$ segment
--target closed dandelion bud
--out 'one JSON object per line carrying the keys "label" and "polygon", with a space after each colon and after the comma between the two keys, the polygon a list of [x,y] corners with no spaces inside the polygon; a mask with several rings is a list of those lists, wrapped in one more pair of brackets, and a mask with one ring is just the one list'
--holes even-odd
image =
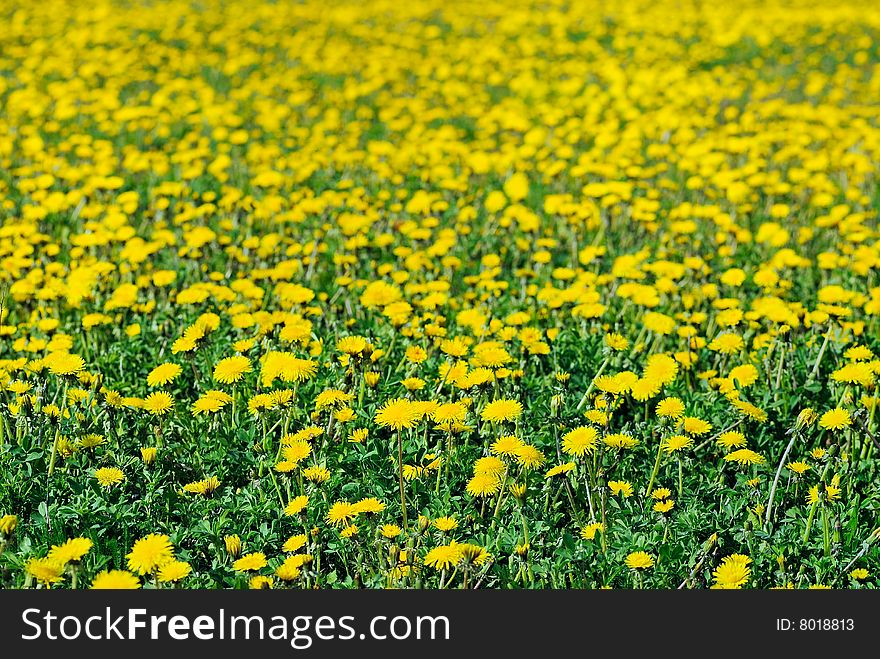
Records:
{"label": "closed dandelion bud", "polygon": [[317,527],[313,527],[310,531],[311,536],[314,538],[316,538],[317,537],[319,533],[319,529]]}
{"label": "closed dandelion bud", "polygon": [[561,394],[557,394],[551,397],[551,410],[555,415],[559,409],[564,403],[564,396]]}
{"label": "closed dandelion bud", "polygon": [[375,372],[365,372],[364,375],[364,379],[367,385],[371,387],[375,387],[377,385],[380,378],[380,374]]}
{"label": "closed dandelion bud", "polygon": [[0,518],[0,537],[9,538],[16,527],[18,522],[18,519],[16,515],[5,515]]}
{"label": "closed dandelion bud", "polygon": [[400,552],[400,548],[396,544],[392,544],[389,548],[388,552],[388,556],[389,564],[394,565],[397,563]]}
{"label": "closed dandelion bud", "polygon": [[811,408],[804,408],[798,415],[795,427],[799,429],[810,426],[817,420],[818,414]]}
{"label": "closed dandelion bud", "polygon": [[418,529],[421,534],[430,527],[431,521],[427,516],[420,515],[418,519]]}
{"label": "closed dandelion bud", "polygon": [[704,547],[704,551],[708,551],[712,549],[712,547],[716,545],[718,540],[718,533],[713,533],[706,542]]}
{"label": "closed dandelion bud", "polygon": [[142,447],[140,450],[142,460],[144,464],[151,464],[155,461],[157,450],[155,447]]}
{"label": "closed dandelion bud", "polygon": [[530,543],[522,543],[515,546],[515,552],[519,557],[523,559],[527,559],[530,547]]}
{"label": "closed dandelion bud", "polygon": [[229,535],[224,537],[224,543],[227,554],[232,558],[236,558],[241,554],[242,544],[238,535]]}
{"label": "closed dandelion bud", "polygon": [[526,485],[519,483],[514,483],[510,485],[510,492],[514,497],[518,503],[522,504],[524,502],[526,493]]}
{"label": "closed dandelion bud", "polygon": [[783,554],[779,554],[776,558],[777,563],[779,566],[780,570],[784,571],[785,569],[785,558]]}

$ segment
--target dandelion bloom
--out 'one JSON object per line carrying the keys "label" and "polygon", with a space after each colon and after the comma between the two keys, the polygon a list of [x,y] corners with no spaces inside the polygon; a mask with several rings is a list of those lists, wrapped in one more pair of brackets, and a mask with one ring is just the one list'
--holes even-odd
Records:
{"label": "dandelion bloom", "polygon": [[670,499],[661,501],[657,501],[653,506],[653,510],[657,512],[663,513],[667,513],[671,511],[674,506],[674,501]]}
{"label": "dandelion bloom", "polygon": [[852,422],[850,413],[845,409],[838,407],[824,412],[819,421],[820,427],[827,430],[839,430],[850,426]]}
{"label": "dandelion bloom", "polygon": [[402,533],[402,529],[398,526],[393,524],[384,524],[379,530],[381,534],[384,538],[391,539],[398,537]]}
{"label": "dandelion bloom", "polygon": [[328,523],[335,525],[347,525],[359,512],[357,508],[354,504],[347,502],[337,502],[331,505],[326,517]]}
{"label": "dandelion bloom", "polygon": [[302,473],[305,478],[311,482],[316,483],[323,483],[329,480],[331,475],[329,470],[325,467],[321,465],[314,465],[303,470]]}
{"label": "dandelion bloom", "polygon": [[355,335],[340,338],[336,344],[336,349],[345,354],[353,356],[372,350],[372,347],[364,337]]}
{"label": "dandelion bloom", "polygon": [[283,551],[292,553],[297,551],[307,543],[307,536],[304,534],[300,534],[289,537],[282,546]]}
{"label": "dandelion bloom", "polygon": [[692,435],[703,435],[711,431],[713,425],[703,420],[695,417],[684,417],[681,425],[685,433]]}
{"label": "dandelion bloom", "polygon": [[188,483],[182,487],[185,492],[197,494],[204,496],[210,496],[220,485],[220,481],[215,475],[199,481]]}
{"label": "dandelion bloom", "polygon": [[232,402],[233,398],[224,392],[215,390],[209,390],[202,395],[192,404],[191,409],[193,416],[203,415],[213,413],[220,410],[228,404]]}
{"label": "dandelion bloom", "polygon": [[487,474],[500,479],[507,470],[506,464],[500,459],[494,456],[487,456],[477,459],[474,465],[473,470],[474,475],[478,475]]}
{"label": "dandelion bloom", "polygon": [[98,468],[94,473],[94,475],[100,485],[108,488],[125,480],[125,475],[121,469],[113,467]]}
{"label": "dandelion bloom", "polygon": [[141,584],[137,576],[128,571],[122,570],[106,570],[97,574],[93,580],[91,585],[91,589],[110,589],[114,590],[131,589],[137,589],[141,588]]}
{"label": "dandelion bloom", "polygon": [[301,575],[301,570],[299,567],[289,564],[286,561],[276,569],[275,576],[281,580],[286,582],[293,581]]}
{"label": "dandelion bloom", "polygon": [[713,573],[713,577],[714,583],[712,588],[721,589],[739,589],[746,583],[750,575],[750,569],[748,566],[751,561],[749,557],[739,554],[734,554],[723,558],[720,564]]}
{"label": "dandelion bloom", "polygon": [[286,506],[284,510],[285,515],[290,516],[295,516],[302,512],[306,507],[309,500],[307,495],[300,495],[291,500]]}
{"label": "dandelion bloom", "polygon": [[443,570],[448,569],[457,564],[460,558],[459,549],[453,545],[444,545],[433,549],[428,552],[424,559],[424,564],[439,570]]}
{"label": "dandelion bloom", "polygon": [[166,583],[178,582],[193,572],[190,564],[182,561],[174,560],[161,565],[157,574],[158,582]]}
{"label": "dandelion bloom", "polygon": [[149,387],[168,384],[178,377],[181,372],[181,367],[174,363],[164,363],[154,368],[148,375],[147,382]]}
{"label": "dandelion bloom", "polygon": [[513,435],[506,435],[493,442],[490,447],[491,452],[497,455],[511,456],[515,456],[517,451],[524,445],[523,441]]}
{"label": "dandelion bloom", "polygon": [[603,443],[612,448],[623,449],[633,448],[639,444],[639,440],[629,435],[620,433],[616,433],[614,434],[610,434],[603,437]]}
{"label": "dandelion bloom", "polygon": [[591,426],[580,426],[564,434],[562,438],[562,449],[565,453],[579,457],[593,452],[598,444],[598,431]]}
{"label": "dandelion bloom", "polygon": [[458,521],[451,517],[445,516],[434,519],[432,523],[434,527],[441,531],[446,532],[450,531],[454,529],[458,526]]}
{"label": "dandelion bloom", "polygon": [[621,351],[626,350],[629,346],[629,341],[619,333],[610,333],[605,335],[604,340],[605,345],[612,351]]}
{"label": "dandelion bloom", "polygon": [[745,436],[741,433],[737,431],[727,431],[718,436],[717,443],[726,448],[740,448],[745,446],[746,442]]}
{"label": "dandelion bloom", "polygon": [[359,428],[352,431],[349,436],[348,441],[354,443],[363,443],[368,436],[369,431],[365,428]]}
{"label": "dandelion bloom", "polygon": [[152,533],[140,539],[135,542],[130,553],[126,555],[129,570],[141,575],[150,573],[165,563],[173,560],[173,548],[167,535]]}
{"label": "dandelion bloom", "polygon": [[742,465],[763,464],[765,461],[764,457],[757,453],[749,449],[739,449],[724,456],[724,460],[730,462],[736,462]]}
{"label": "dandelion bloom", "polygon": [[654,564],[654,560],[651,555],[643,551],[637,551],[631,553],[626,557],[625,562],[628,567],[632,569],[644,569],[651,568]]}
{"label": "dandelion bloom", "polygon": [[420,415],[420,409],[410,401],[398,398],[387,402],[378,410],[375,416],[375,422],[382,427],[389,427],[395,430],[407,429],[414,426]]}
{"label": "dandelion bloom", "polygon": [[567,462],[553,467],[545,473],[545,479],[549,479],[555,476],[565,474],[570,472],[575,469],[575,463],[571,462]]}
{"label": "dandelion bloom", "polygon": [[161,391],[152,393],[144,401],[141,408],[154,415],[165,415],[173,406],[173,398],[166,392]]}
{"label": "dandelion bloom", "polygon": [[629,483],[625,481],[608,481],[608,486],[614,496],[622,494],[625,499],[633,495],[633,486]]}
{"label": "dandelion bloom", "polygon": [[452,403],[444,403],[439,405],[431,411],[430,415],[432,420],[439,425],[446,427],[450,424],[457,422],[464,422],[467,409],[461,402],[454,402]]}
{"label": "dandelion bloom", "polygon": [[58,559],[48,558],[31,558],[25,565],[25,570],[39,582],[47,586],[50,586],[63,580],[63,575],[65,564]]}
{"label": "dandelion bloom", "polygon": [[384,503],[373,497],[369,497],[360,500],[353,505],[357,514],[377,514],[383,511],[386,507]]}
{"label": "dandelion bloom", "polygon": [[603,524],[600,522],[594,522],[589,524],[582,528],[580,533],[580,537],[585,540],[593,540],[597,532],[603,532]]}
{"label": "dandelion bloom", "polygon": [[481,418],[486,421],[495,422],[512,421],[519,417],[522,411],[522,404],[515,400],[503,399],[498,399],[487,404],[483,409],[481,413]]}
{"label": "dandelion bloom", "polygon": [[492,495],[499,491],[501,487],[501,481],[496,475],[484,473],[475,475],[467,484],[466,491],[471,495],[475,497],[483,497]]}
{"label": "dandelion bloom", "polygon": [[239,355],[226,358],[219,361],[215,366],[213,372],[213,379],[223,384],[229,384],[237,382],[247,373],[251,372],[252,366],[249,359],[244,356]]}
{"label": "dandelion bloom", "polygon": [[679,398],[666,398],[657,403],[655,411],[658,417],[665,418],[670,418],[677,419],[683,416],[685,408],[684,404]]}
{"label": "dandelion bloom", "polygon": [[233,563],[233,569],[240,572],[249,571],[255,571],[261,569],[267,565],[267,560],[264,554],[260,552],[253,552],[245,555]]}
{"label": "dandelion bloom", "polygon": [[258,575],[251,578],[248,583],[249,589],[257,590],[268,589],[272,589],[274,586],[274,581],[271,576]]}
{"label": "dandelion bloom", "polygon": [[72,562],[80,561],[92,547],[93,543],[90,539],[81,537],[70,539],[58,546],[53,546],[47,555],[47,558],[58,561],[64,564]]}
{"label": "dandelion bloom", "polygon": [[48,368],[50,372],[56,375],[76,375],[85,369],[85,363],[83,358],[75,354],[64,352],[52,352],[44,358],[43,362]]}
{"label": "dandelion bloom", "polygon": [[338,389],[327,389],[318,394],[315,400],[315,410],[322,410],[328,408],[333,408],[344,405],[353,400],[354,395],[350,394]]}
{"label": "dandelion bloom", "polygon": [[542,465],[547,459],[540,450],[533,446],[527,443],[515,450],[516,462],[527,469],[534,469]]}

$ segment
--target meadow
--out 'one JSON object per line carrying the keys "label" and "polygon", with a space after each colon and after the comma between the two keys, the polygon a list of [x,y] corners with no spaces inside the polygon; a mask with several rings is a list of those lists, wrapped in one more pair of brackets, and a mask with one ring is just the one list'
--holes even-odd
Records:
{"label": "meadow", "polygon": [[880,190],[880,6],[855,0],[631,1],[283,1],[48,0],[0,5],[0,588],[876,588],[880,571],[880,388]]}

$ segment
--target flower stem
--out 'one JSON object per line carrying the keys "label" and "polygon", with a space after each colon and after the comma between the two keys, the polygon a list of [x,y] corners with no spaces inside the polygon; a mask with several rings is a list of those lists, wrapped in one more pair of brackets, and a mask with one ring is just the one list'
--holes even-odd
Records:
{"label": "flower stem", "polygon": [[653,484],[658,473],[662,454],[662,439],[658,445],[657,453],[654,465],[645,494],[648,498],[652,491]]}
{"label": "flower stem", "polygon": [[403,469],[402,438],[401,433],[398,429],[397,437],[398,455],[398,466],[399,486],[401,502],[401,509],[404,532],[407,532],[407,518],[405,494],[404,487]]}
{"label": "flower stem", "polygon": [[769,496],[768,502],[766,507],[765,524],[769,524],[771,516],[774,499],[778,483],[783,467],[798,434],[793,433],[791,438],[780,460],[774,479]]}

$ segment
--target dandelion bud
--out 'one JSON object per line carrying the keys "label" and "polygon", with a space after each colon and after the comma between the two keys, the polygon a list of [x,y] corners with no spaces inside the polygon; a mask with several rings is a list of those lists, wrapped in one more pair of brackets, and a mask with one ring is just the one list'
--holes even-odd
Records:
{"label": "dandelion bud", "polygon": [[242,544],[238,535],[229,535],[224,537],[224,543],[226,551],[231,558],[236,558],[241,554]]}
{"label": "dandelion bud", "polygon": [[364,375],[364,379],[367,385],[371,387],[375,387],[377,385],[380,378],[380,374],[376,372],[365,372]]}
{"label": "dandelion bud", "polygon": [[515,546],[515,552],[521,559],[526,559],[528,555],[530,547],[530,543],[522,543]]}
{"label": "dandelion bud", "polygon": [[418,529],[420,533],[425,532],[429,527],[432,521],[427,517],[419,514],[418,521]]}
{"label": "dandelion bud", "polygon": [[0,518],[0,536],[9,537],[17,526],[18,520],[17,515],[5,515]]}
{"label": "dandelion bud", "polygon": [[704,551],[708,552],[718,541],[718,533],[713,533],[706,542],[704,546]]}
{"label": "dandelion bud", "polygon": [[796,423],[796,427],[798,429],[810,426],[817,420],[818,416],[816,412],[811,408],[804,408],[798,415]]}
{"label": "dandelion bud", "polygon": [[143,463],[148,465],[153,463],[155,461],[157,450],[155,447],[142,447],[140,451]]}
{"label": "dandelion bud", "polygon": [[526,484],[516,483],[512,483],[509,488],[510,492],[514,497],[518,503],[522,504],[525,500],[526,488]]}

